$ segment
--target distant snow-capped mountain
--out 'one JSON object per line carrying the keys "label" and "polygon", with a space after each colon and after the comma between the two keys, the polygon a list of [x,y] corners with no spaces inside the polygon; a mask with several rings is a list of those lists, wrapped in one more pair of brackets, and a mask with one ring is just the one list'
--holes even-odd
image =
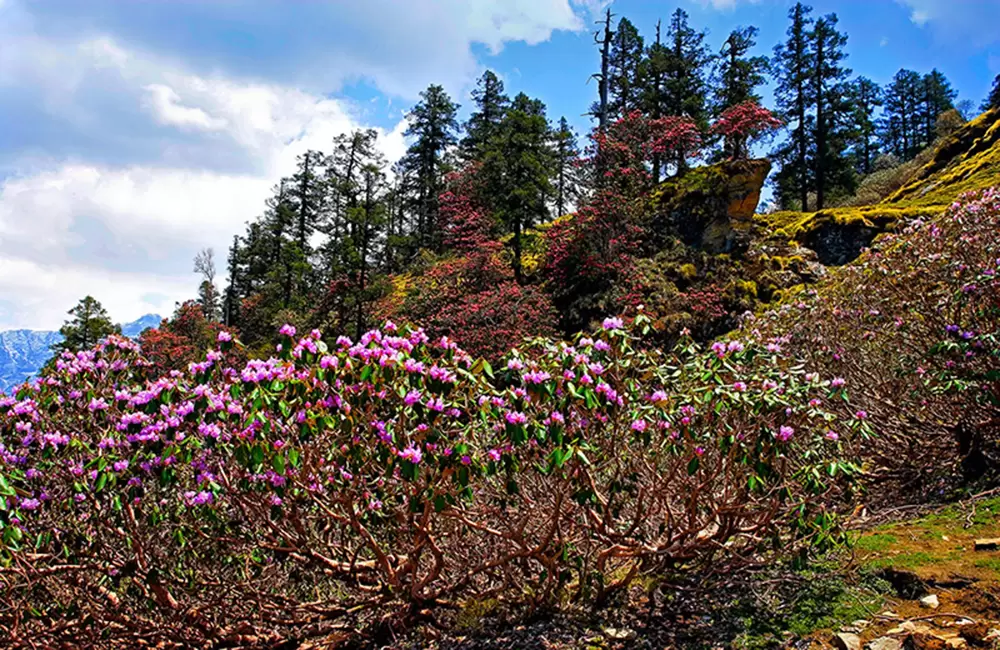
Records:
{"label": "distant snow-capped mountain", "polygon": [[[34,376],[53,354],[51,346],[62,340],[62,336],[56,331],[41,331],[21,329],[0,332],[0,392],[6,392]],[[122,334],[135,339],[145,329],[158,327],[161,321],[161,316],[153,314],[147,314],[134,321],[122,325]]]}

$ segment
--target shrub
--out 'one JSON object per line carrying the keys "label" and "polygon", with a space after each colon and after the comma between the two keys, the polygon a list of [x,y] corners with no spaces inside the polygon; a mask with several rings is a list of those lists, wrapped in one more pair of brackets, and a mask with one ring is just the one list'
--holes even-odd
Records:
{"label": "shrub", "polygon": [[786,549],[833,542],[835,517],[825,504],[857,472],[849,458],[851,434],[866,431],[859,419],[838,420],[826,407],[846,398],[845,387],[810,373],[778,351],[736,341],[704,351],[690,344],[671,354],[638,351],[618,319],[608,319],[599,334],[568,345],[539,338],[496,368],[468,356],[447,339],[431,342],[421,330],[397,333],[393,326],[327,347],[316,332],[298,339],[290,326],[284,328],[279,358],[251,361],[238,370],[223,366],[223,356],[239,345],[222,336],[218,348],[186,371],[156,378],[134,344],[115,337],[90,352],[63,355],[50,375],[0,402],[0,582],[0,639],[46,646],[69,642],[131,647],[139,636],[155,643],[262,645],[320,635],[373,622],[384,612],[408,612],[469,597],[552,603],[565,596],[601,600],[642,574],[732,562],[784,539]]}
{"label": "shrub", "polygon": [[877,425],[879,437],[865,446],[866,458],[873,468],[873,478],[918,494],[935,494],[961,476],[975,478],[997,469],[1000,413],[1000,386],[997,382],[1000,335],[1000,304],[997,279],[1000,249],[996,234],[1000,221],[1000,191],[993,189],[964,197],[938,219],[916,221],[899,234],[886,234],[876,242],[877,248],[843,269],[816,290],[802,293],[797,300],[744,325],[763,340],[782,345],[797,357],[847,379],[853,385],[851,409],[862,409]]}

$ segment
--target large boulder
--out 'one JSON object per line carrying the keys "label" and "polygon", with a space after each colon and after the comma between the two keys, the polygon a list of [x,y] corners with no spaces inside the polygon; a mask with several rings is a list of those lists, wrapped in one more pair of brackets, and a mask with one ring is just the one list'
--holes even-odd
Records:
{"label": "large boulder", "polygon": [[727,161],[690,170],[661,184],[651,195],[651,217],[650,230],[657,238],[678,237],[686,244],[712,253],[742,254],[749,243],[751,226],[764,183],[771,168],[770,162],[765,159]]}

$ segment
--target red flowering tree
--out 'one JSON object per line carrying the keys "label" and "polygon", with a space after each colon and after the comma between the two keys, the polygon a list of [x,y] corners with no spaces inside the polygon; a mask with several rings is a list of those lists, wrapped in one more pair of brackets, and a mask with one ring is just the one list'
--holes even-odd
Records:
{"label": "red flowering tree", "polygon": [[548,231],[546,270],[553,296],[562,316],[562,326],[566,332],[578,331],[593,320],[608,314],[626,311],[640,302],[639,280],[632,263],[643,237],[639,221],[642,214],[642,202],[636,200],[652,188],[654,179],[650,171],[655,159],[674,159],[682,153],[687,156],[697,153],[701,145],[701,138],[696,124],[688,118],[676,117],[650,119],[635,111],[610,125],[605,131],[593,133],[588,161],[600,174],[597,192],[572,219],[555,225]]}
{"label": "red flowering tree", "polygon": [[724,149],[729,156],[734,159],[740,159],[748,157],[750,143],[780,128],[783,123],[772,112],[753,101],[747,101],[731,107],[724,112],[712,127],[712,132],[724,138]]}
{"label": "red flowering tree", "polygon": [[159,371],[187,369],[188,365],[203,358],[206,351],[216,346],[219,333],[224,331],[233,332],[221,324],[207,320],[199,303],[195,301],[187,301],[178,307],[172,319],[164,319],[158,328],[144,330],[139,338],[142,353]]}
{"label": "red flowering tree", "polygon": [[503,258],[504,245],[497,239],[496,222],[480,201],[479,165],[473,165],[447,177],[447,189],[440,197],[440,226],[445,250],[453,256],[435,263],[424,273],[414,279],[401,300],[393,304],[383,301],[383,316],[410,321],[426,328],[433,337],[448,336],[474,355],[494,360],[525,338],[554,334],[557,315],[549,297],[539,286],[517,283],[509,262]]}
{"label": "red flowering tree", "polygon": [[475,198],[480,192],[478,173],[480,168],[480,163],[474,163],[461,171],[448,174],[445,179],[447,189],[439,197],[439,224],[445,248],[459,253],[478,250],[495,239],[495,223]]}

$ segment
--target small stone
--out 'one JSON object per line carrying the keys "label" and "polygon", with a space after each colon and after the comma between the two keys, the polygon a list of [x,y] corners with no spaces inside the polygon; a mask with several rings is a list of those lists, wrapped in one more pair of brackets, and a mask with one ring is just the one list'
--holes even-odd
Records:
{"label": "small stone", "polygon": [[937,596],[932,594],[924,597],[920,599],[920,605],[925,608],[936,609],[941,605]]}
{"label": "small stone", "polygon": [[628,640],[635,636],[635,632],[633,630],[626,628],[619,629],[610,627],[603,630],[606,636],[611,639],[618,640]]}
{"label": "small stone", "polygon": [[851,625],[856,628],[865,629],[870,625],[870,621],[862,619],[852,621]]}
{"label": "small stone", "polygon": [[835,635],[833,639],[833,645],[839,650],[861,650],[862,648],[861,640],[859,636],[853,633],[842,632]]}
{"label": "small stone", "polygon": [[903,646],[900,640],[889,637],[881,637],[871,641],[866,645],[867,650],[902,650]]}
{"label": "small stone", "polygon": [[976,539],[974,543],[974,549],[978,551],[995,550],[1000,549],[1000,538],[986,538],[982,539]]}

